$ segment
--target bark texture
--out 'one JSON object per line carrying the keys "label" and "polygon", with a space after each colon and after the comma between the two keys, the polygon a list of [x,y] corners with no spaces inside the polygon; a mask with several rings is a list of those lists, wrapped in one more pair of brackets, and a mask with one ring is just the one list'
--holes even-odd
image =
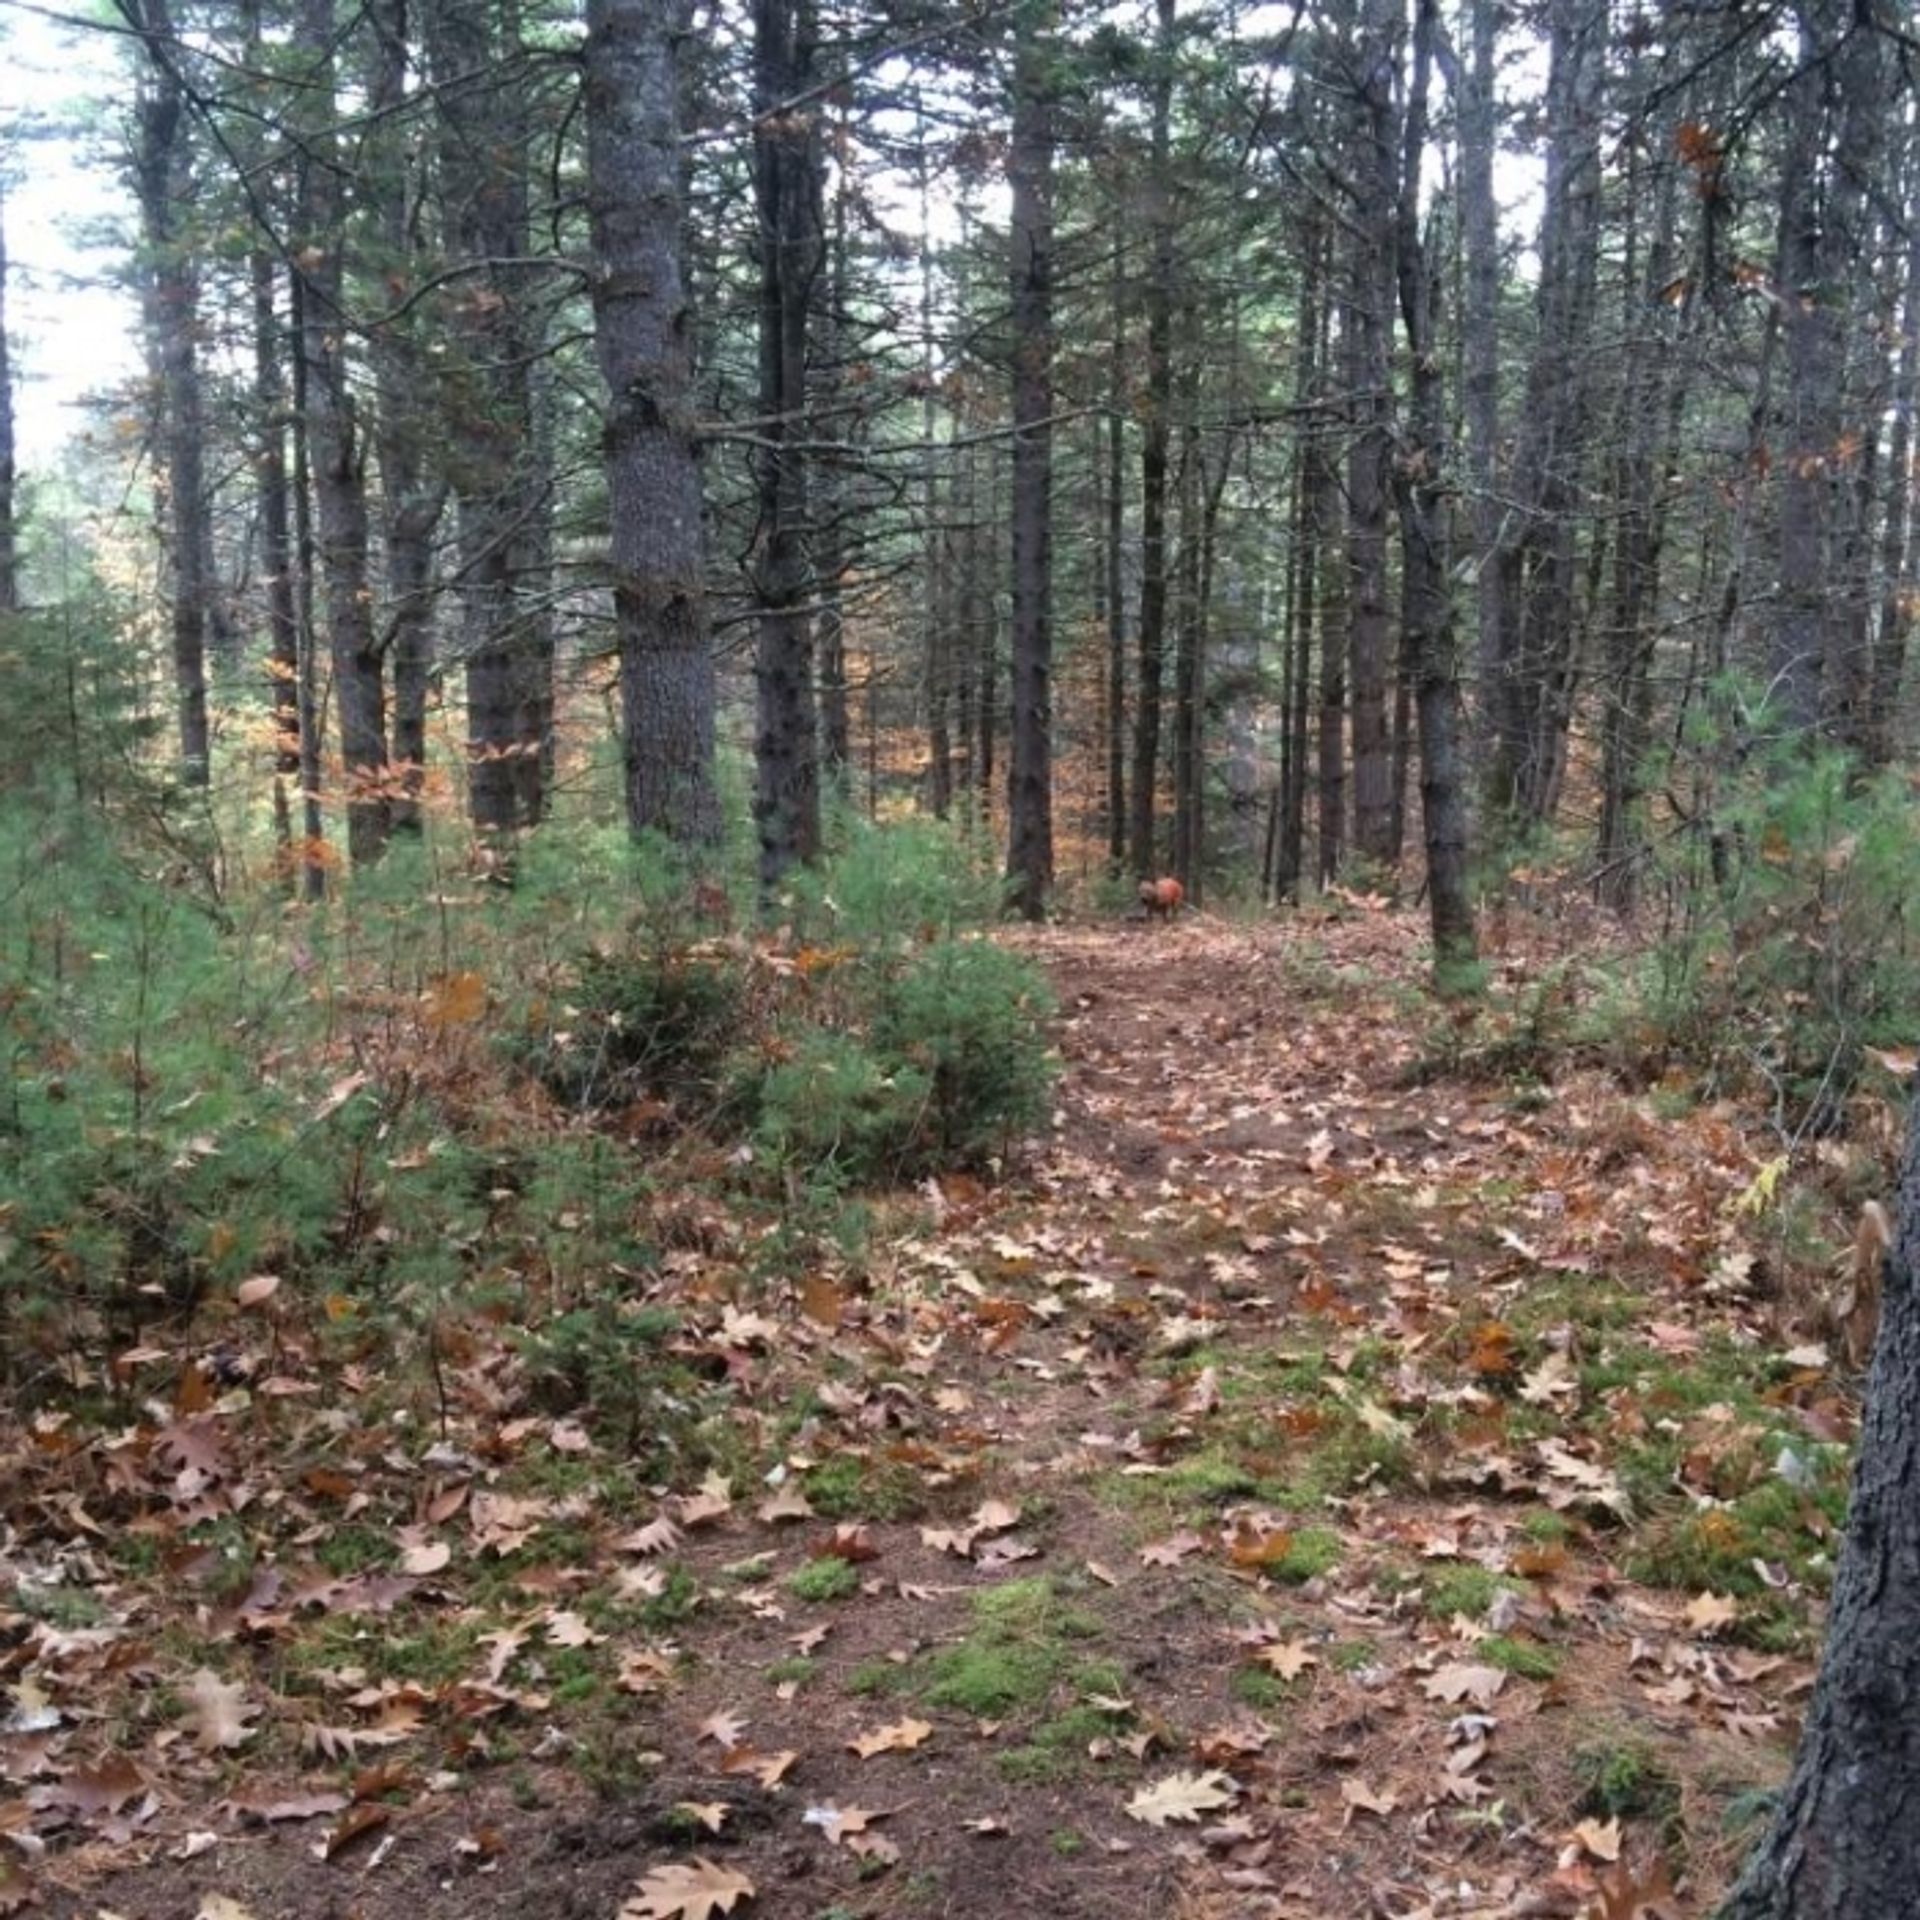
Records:
{"label": "bark texture", "polygon": [[801,102],[812,87],[815,33],[811,7],[794,0],[754,0],[754,159],[759,260],[759,435],[756,465],[758,511],[750,573],[758,610],[755,668],[757,702],[755,816],[759,840],[759,884],[770,895],[793,865],[814,861],[821,847],[820,779],[808,546],[807,396],[808,320],[824,258],[817,106]]}
{"label": "bark texture", "polygon": [[715,775],[715,681],[704,589],[702,511],[691,391],[693,330],[681,263],[681,197],[677,99],[678,51],[690,27],[690,0],[590,0],[584,61],[596,348],[608,396],[604,441],[611,522],[609,553],[619,657],[628,823],[633,833],[659,832],[678,845],[700,850],[718,841],[722,825]]}
{"label": "bark texture", "polygon": [[1915,1101],[1900,1178],[1898,1224],[1885,1272],[1880,1326],[1868,1380],[1851,1503],[1833,1591],[1825,1652],[1792,1773],[1779,1801],[1772,1828],[1721,1911],[1721,1920],[1908,1920],[1920,1885],[1920,1824],[1912,1813],[1920,1788],[1920,1401],[1913,1388],[1920,1375],[1920,1104]]}
{"label": "bark texture", "polygon": [[6,301],[8,272],[5,235],[4,195],[0,195],[0,614],[12,613],[19,607],[19,595],[15,506],[15,446],[11,366],[6,335]]}
{"label": "bark texture", "polygon": [[1035,0],[1019,28],[1010,166],[1012,193],[1010,260],[1013,332],[1012,657],[1008,878],[1012,906],[1030,920],[1042,918],[1053,877],[1051,717],[1053,238],[1054,145],[1049,0]]}
{"label": "bark texture", "polygon": [[199,282],[186,225],[193,187],[174,23],[168,0],[142,0],[128,12],[146,41],[147,58],[140,75],[134,172],[145,254],[141,283],[147,352],[158,407],[157,440],[171,568],[171,631],[181,774],[188,784],[205,786],[209,777],[210,740],[207,695],[207,652],[214,570],[210,512],[204,471],[205,421],[199,350]]}
{"label": "bark texture", "polygon": [[349,333],[343,302],[345,199],[334,117],[336,18],[335,0],[302,0],[295,37],[307,85],[302,108],[304,151],[297,259],[302,277],[301,355],[305,364],[306,433],[345,781],[349,854],[356,865],[378,859],[391,831],[384,663],[375,630],[369,563],[369,521],[362,436],[346,353]]}

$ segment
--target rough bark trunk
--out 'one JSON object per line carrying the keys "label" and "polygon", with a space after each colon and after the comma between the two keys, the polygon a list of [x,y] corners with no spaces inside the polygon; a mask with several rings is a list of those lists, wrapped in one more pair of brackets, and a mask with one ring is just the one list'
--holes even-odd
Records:
{"label": "rough bark trunk", "polygon": [[1499,232],[1493,168],[1497,143],[1496,55],[1501,9],[1498,0],[1470,0],[1470,61],[1460,80],[1460,239],[1463,255],[1462,398],[1474,539],[1477,628],[1477,735],[1482,767],[1491,767],[1505,698],[1502,684],[1506,651],[1500,623],[1502,603],[1496,562],[1505,512],[1498,493],[1500,421],[1499,390]]}
{"label": "rough bark trunk", "polygon": [[[433,538],[444,505],[445,483],[430,456],[440,437],[429,394],[428,365],[409,314],[386,324],[373,340],[377,405],[376,445],[388,608],[385,647],[393,662],[392,747],[395,774],[392,821],[395,831],[421,831],[420,798],[426,760],[426,711],[432,662]],[[369,98],[375,122],[372,184],[387,287],[411,293],[419,273],[419,184],[399,131],[409,60],[406,0],[380,0],[369,10],[377,45]]]}
{"label": "rough bark trunk", "polygon": [[1135,700],[1129,857],[1136,878],[1151,878],[1157,869],[1156,822],[1162,716],[1162,686],[1169,594],[1168,486],[1172,401],[1172,333],[1175,280],[1175,211],[1171,173],[1171,123],[1176,0],[1157,0],[1158,35],[1152,97],[1147,193],[1150,258],[1144,297],[1146,343],[1141,465],[1141,579]]}
{"label": "rough bark trunk", "polygon": [[0,193],[0,615],[14,612],[20,606],[15,499],[15,447],[12,373],[6,334],[6,303],[8,272],[5,233],[4,193]]}
{"label": "rough bark trunk", "polygon": [[1409,356],[1410,393],[1405,444],[1397,470],[1409,623],[1406,643],[1412,675],[1420,743],[1422,815],[1436,971],[1456,975],[1476,958],[1477,944],[1468,873],[1466,772],[1461,751],[1459,681],[1447,556],[1445,410],[1436,337],[1436,288],[1420,227],[1420,164],[1427,137],[1427,108],[1438,0],[1418,0],[1398,197],[1397,281]]}
{"label": "rough bark trunk", "polygon": [[1626,199],[1628,221],[1622,282],[1625,353],[1617,434],[1618,453],[1611,485],[1618,519],[1613,554],[1613,580],[1604,624],[1601,735],[1601,814],[1597,844],[1597,897],[1616,913],[1628,914],[1636,903],[1645,850],[1644,792],[1651,739],[1652,686],[1661,562],[1666,530],[1666,484],[1684,386],[1674,366],[1676,343],[1694,295],[1685,289],[1676,313],[1668,291],[1674,282],[1678,185],[1672,117],[1663,115],[1651,144],[1658,174],[1651,186],[1654,207],[1643,263],[1640,257],[1637,213],[1649,190],[1638,145],[1630,156]]}
{"label": "rough bark trunk", "polygon": [[1009,171],[1012,191],[1009,240],[1013,349],[1012,593],[1008,883],[1010,905],[1030,921],[1042,919],[1053,878],[1052,763],[1052,570],[1053,182],[1054,166],[1052,0],[1031,0],[1017,28]]}
{"label": "rough bark trunk", "polygon": [[1898,362],[1892,397],[1892,421],[1882,514],[1881,593],[1865,739],[1867,763],[1884,768],[1894,757],[1897,715],[1916,597],[1912,461],[1916,405],[1920,400],[1920,141],[1912,141],[1908,157],[1909,181],[1905,202],[1908,240]]}
{"label": "rough bark trunk", "polygon": [[356,865],[376,860],[385,848],[391,825],[383,661],[374,628],[369,570],[369,522],[361,436],[347,359],[348,330],[343,302],[345,202],[334,122],[336,15],[334,0],[302,0],[293,37],[305,84],[300,113],[304,155],[295,257],[303,280],[302,356],[306,365],[307,432],[318,546],[325,587],[326,613],[345,780],[349,853]]}
{"label": "rough bark trunk", "polygon": [[185,99],[170,0],[139,0],[128,9],[145,41],[147,56],[139,80],[134,173],[145,251],[141,281],[147,351],[158,411],[156,465],[162,475],[171,569],[170,618],[181,776],[188,785],[205,786],[209,778],[210,739],[207,688],[207,649],[214,578],[210,507],[205,481],[204,403],[199,354],[199,283],[187,221],[194,187],[184,122]]}
{"label": "rough bark trunk", "polygon": [[1107,372],[1105,515],[1105,615],[1107,712],[1106,769],[1109,866],[1116,875],[1124,869],[1127,831],[1126,702],[1125,442],[1126,318],[1123,246],[1116,233],[1110,297],[1111,333]]}
{"label": "rough bark trunk", "polygon": [[256,482],[260,528],[260,564],[266,595],[269,693],[274,715],[275,822],[289,881],[293,876],[291,783],[298,784],[301,766],[301,720],[299,682],[299,643],[293,568],[290,485],[287,455],[287,397],[283,360],[284,340],[276,299],[277,278],[272,254],[259,247],[250,254],[253,324]]}
{"label": "rough bark trunk", "polygon": [[704,589],[702,512],[692,399],[692,324],[681,277],[681,200],[676,79],[679,43],[690,30],[691,0],[590,0],[584,63],[596,348],[609,395],[604,437],[611,529],[609,552],[619,656],[628,823],[635,835],[655,830],[681,846],[703,850],[719,840],[722,822],[715,777],[715,684]]}
{"label": "rough bark trunk", "polygon": [[1388,581],[1388,525],[1391,495],[1392,403],[1389,351],[1394,295],[1394,246],[1398,160],[1394,88],[1400,56],[1398,0],[1368,0],[1355,49],[1354,183],[1358,201],[1352,215],[1344,340],[1354,429],[1346,459],[1349,685],[1355,851],[1382,866],[1393,859],[1391,750],[1388,698],[1392,652]]}
{"label": "rough bark trunk", "polygon": [[1920,1787],[1920,1499],[1920,1401],[1913,1389],[1920,1372],[1920,1100],[1915,1100],[1900,1179],[1898,1226],[1884,1272],[1880,1325],[1867,1386],[1850,1508],[1833,1588],[1824,1655],[1795,1760],[1769,1832],[1721,1910],[1721,1920],[1906,1920],[1920,1882],[1920,1824],[1911,1815]]}
{"label": "rough bark trunk", "polygon": [[511,0],[436,0],[428,16],[428,47],[438,118],[439,171],[450,253],[463,271],[451,304],[451,351],[442,363],[448,467],[457,503],[460,596],[466,693],[469,815],[480,834],[506,836],[537,822],[544,809],[543,776],[551,702],[552,653],[526,604],[545,503],[534,434],[532,369],[538,342],[529,306],[535,289],[528,268],[527,137],[520,91],[505,81],[504,69],[519,56],[517,18]]}
{"label": "rough bark trunk", "polygon": [[755,818],[759,836],[759,885],[769,898],[793,866],[814,861],[820,849],[819,759],[807,537],[806,387],[808,316],[823,253],[817,108],[787,105],[811,91],[815,34],[809,8],[798,0],[755,0],[753,157],[759,262],[759,445],[756,461],[758,516],[749,571],[758,612],[755,665],[757,701]]}
{"label": "rough bark trunk", "polygon": [[1539,243],[1540,269],[1536,298],[1538,340],[1531,359],[1511,483],[1512,519],[1496,549],[1497,723],[1490,796],[1497,814],[1521,828],[1548,819],[1558,794],[1579,666],[1576,616],[1579,514],[1592,420],[1589,344],[1596,292],[1600,217],[1600,110],[1607,28],[1606,11],[1587,0],[1551,0],[1547,164]]}
{"label": "rough bark trunk", "polygon": [[301,344],[305,336],[306,297],[303,277],[297,271],[289,276],[289,335],[293,350],[291,354],[291,470],[296,658],[296,703],[299,750],[299,780],[302,797],[302,891],[309,901],[325,897],[329,866],[322,804],[324,709],[319,662],[320,640],[316,615],[317,542],[315,537],[311,462],[308,441],[308,368]]}
{"label": "rough bark trunk", "polygon": [[[843,802],[849,793],[850,731],[845,580],[850,565],[849,516],[853,510],[847,468],[839,456],[830,453],[818,462],[813,476],[815,528],[811,551],[820,602],[815,637],[820,710],[822,775],[826,791]],[[815,316],[820,347],[820,412],[828,420],[841,420],[847,360],[850,349],[848,208],[851,186],[843,169],[837,174],[828,255],[826,300]],[[834,437],[851,438],[858,430],[858,421],[850,418]]]}

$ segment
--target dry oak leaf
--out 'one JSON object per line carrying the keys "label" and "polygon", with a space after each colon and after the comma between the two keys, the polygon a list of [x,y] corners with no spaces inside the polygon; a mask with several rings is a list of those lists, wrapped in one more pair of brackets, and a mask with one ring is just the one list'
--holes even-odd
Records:
{"label": "dry oak leaf", "polygon": [[1457,1663],[1442,1668],[1419,1683],[1422,1691],[1434,1699],[1452,1704],[1468,1699],[1482,1708],[1490,1706],[1505,1684],[1508,1676],[1504,1669],[1481,1665]]}
{"label": "dry oak leaf", "polygon": [[1124,1809],[1130,1817],[1160,1828],[1170,1821],[1197,1822],[1202,1814],[1230,1805],[1239,1793],[1239,1786],[1225,1773],[1216,1769],[1201,1773],[1177,1772],[1137,1791]]}
{"label": "dry oak leaf", "polygon": [[838,1844],[845,1835],[862,1833],[874,1819],[885,1817],[880,1813],[858,1808],[842,1808],[830,1802],[808,1807],[801,1816],[803,1824],[818,1827],[830,1843]]}
{"label": "dry oak leaf", "polygon": [[732,1809],[725,1801],[704,1802],[682,1801],[675,1804],[674,1811],[688,1817],[715,1834],[720,1833]]}
{"label": "dry oak leaf", "polygon": [[848,1742],[849,1748],[865,1760],[886,1752],[903,1752],[916,1750],[933,1732],[932,1724],[907,1717],[901,1721],[857,1736]]}
{"label": "dry oak leaf", "polygon": [[1205,1543],[1201,1536],[1191,1531],[1183,1531],[1164,1540],[1150,1543],[1139,1550],[1139,1558],[1144,1565],[1172,1566],[1204,1548]]}
{"label": "dry oak leaf", "polygon": [[195,1913],[195,1920],[254,1920],[253,1910],[239,1902],[221,1894],[204,1895]]}
{"label": "dry oak leaf", "polygon": [[259,1705],[246,1702],[244,1688],[224,1682],[208,1668],[197,1669],[187,1686],[194,1741],[205,1752],[237,1748],[251,1737],[253,1729],[246,1723],[260,1712]]}
{"label": "dry oak leaf", "polygon": [[1342,1781],[1342,1796],[1347,1808],[1346,1819],[1350,1820],[1354,1811],[1367,1811],[1383,1817],[1392,1812],[1399,1802],[1392,1790],[1375,1790],[1363,1779],[1352,1775]]}
{"label": "dry oak leaf", "polygon": [[730,1913],[741,1899],[751,1899],[757,1890],[746,1876],[697,1855],[691,1864],[677,1863],[663,1866],[646,1875],[619,1912],[618,1920],[709,1920],[712,1915]]}

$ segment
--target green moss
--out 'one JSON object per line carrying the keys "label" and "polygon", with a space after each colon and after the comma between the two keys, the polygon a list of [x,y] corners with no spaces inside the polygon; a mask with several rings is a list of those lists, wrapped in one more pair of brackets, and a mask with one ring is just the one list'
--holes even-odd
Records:
{"label": "green moss", "polygon": [[1550,1680],[1560,1670],[1560,1654],[1537,1642],[1502,1636],[1493,1636],[1478,1642],[1476,1653],[1485,1663],[1523,1678],[1541,1681]]}
{"label": "green moss", "polygon": [[799,1599],[814,1603],[824,1603],[843,1599],[858,1591],[861,1579],[853,1565],[835,1555],[827,1555],[807,1562],[787,1576],[786,1587]]}
{"label": "green moss", "polygon": [[1485,1615],[1499,1593],[1516,1589],[1517,1583],[1502,1577],[1483,1567],[1462,1564],[1434,1568],[1423,1579],[1423,1609],[1429,1617],[1445,1620],[1460,1614],[1475,1620]]}

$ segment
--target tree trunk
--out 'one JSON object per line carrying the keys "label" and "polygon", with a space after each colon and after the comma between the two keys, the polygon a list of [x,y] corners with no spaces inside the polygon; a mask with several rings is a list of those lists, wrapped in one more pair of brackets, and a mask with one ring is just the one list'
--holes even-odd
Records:
{"label": "tree trunk", "polygon": [[542,779],[551,706],[552,654],[525,605],[545,506],[533,429],[532,365],[538,343],[530,311],[526,130],[520,92],[503,71],[519,54],[516,10],[509,0],[436,0],[428,16],[428,41],[439,125],[439,171],[450,253],[464,270],[452,302],[451,349],[442,363],[448,466],[458,505],[459,577],[467,714],[468,800],[472,825],[483,835],[509,835],[536,822],[544,810]]}
{"label": "tree trunk", "polygon": [[589,0],[584,64],[596,348],[609,396],[604,438],[611,531],[609,548],[620,668],[627,816],[632,833],[658,832],[685,848],[706,849],[719,840],[722,822],[715,776],[715,684],[704,589],[702,512],[692,396],[692,322],[683,291],[677,54],[691,22],[692,0]]}
{"label": "tree trunk", "polygon": [[1110,300],[1111,334],[1107,372],[1105,516],[1105,615],[1107,712],[1106,767],[1109,866],[1116,875],[1124,870],[1127,832],[1126,704],[1125,437],[1126,341],[1123,246],[1116,230]]}
{"label": "tree trunk", "polygon": [[140,75],[134,172],[145,250],[141,282],[147,351],[158,411],[156,465],[163,478],[172,577],[170,614],[181,776],[188,785],[205,786],[209,778],[210,739],[207,691],[207,648],[214,577],[210,505],[205,482],[204,404],[199,355],[199,281],[188,222],[193,192],[191,162],[183,123],[185,99],[170,0],[135,0],[128,8],[146,42],[147,59]]}
{"label": "tree trunk", "polygon": [[[850,727],[845,580],[850,564],[849,517],[853,510],[846,462],[830,453],[817,462],[813,477],[815,531],[811,550],[819,607],[815,638],[820,709],[822,774],[826,790],[843,803],[849,792]],[[837,172],[828,253],[827,296],[814,315],[821,349],[820,412],[827,420],[841,420],[850,347],[848,205],[852,189],[843,169]],[[852,438],[858,423],[850,418],[834,437]]]}
{"label": "tree trunk", "polygon": [[275,823],[289,882],[293,875],[291,786],[298,786],[301,770],[301,720],[299,640],[294,584],[290,487],[286,444],[287,402],[283,360],[284,340],[276,305],[276,275],[273,256],[263,247],[250,252],[253,322],[256,479],[260,525],[261,569],[267,602],[269,692],[274,716]]}
{"label": "tree trunk", "polygon": [[[376,440],[388,608],[385,648],[393,662],[392,746],[395,776],[392,821],[395,831],[421,831],[420,797],[426,760],[426,712],[432,662],[433,538],[443,507],[446,486],[429,454],[442,438],[428,389],[428,366],[410,314],[388,322],[373,340],[377,403]],[[419,276],[418,184],[400,128],[409,61],[406,0],[381,0],[369,11],[378,46],[368,98],[375,122],[371,173],[387,287],[411,294]]]}
{"label": "tree trunk", "polygon": [[302,345],[306,327],[306,299],[304,278],[296,271],[289,276],[289,329],[292,351],[291,435],[293,459],[291,472],[299,777],[302,800],[302,894],[315,902],[326,894],[328,865],[322,804],[324,711],[319,663],[320,643],[316,614],[317,545],[314,522],[312,474],[308,435],[308,365]]}
{"label": "tree trunk", "polygon": [[770,898],[792,866],[816,860],[820,845],[819,763],[807,549],[807,320],[823,257],[817,108],[788,106],[813,85],[815,32],[811,7],[800,0],[755,0],[753,157],[759,264],[759,445],[756,458],[758,515],[749,570],[758,614],[755,668],[757,703],[755,816],[759,838],[759,885]]}
{"label": "tree trunk", "polygon": [[1156,821],[1162,715],[1162,682],[1169,598],[1168,486],[1172,401],[1172,333],[1175,275],[1175,211],[1171,164],[1171,125],[1177,0],[1157,0],[1158,32],[1153,79],[1147,196],[1150,258],[1144,297],[1146,353],[1141,465],[1141,578],[1132,772],[1130,858],[1135,878],[1151,878],[1157,870]]}
{"label": "tree trunk", "polygon": [[1387,719],[1392,657],[1387,565],[1392,409],[1389,345],[1393,312],[1397,174],[1395,82],[1399,61],[1399,0],[1368,0],[1355,50],[1357,115],[1353,169],[1357,203],[1353,211],[1344,340],[1354,428],[1347,457],[1347,542],[1351,736],[1355,851],[1383,867],[1393,860],[1391,738]]}
{"label": "tree trunk", "polygon": [[1018,22],[1009,166],[1012,194],[1009,238],[1013,352],[1012,597],[1008,878],[1009,904],[1030,921],[1042,919],[1053,878],[1051,695],[1053,271],[1053,173],[1054,169],[1052,0],[1029,0]]}
{"label": "tree trunk", "polygon": [[1427,108],[1438,0],[1418,0],[1398,202],[1397,282],[1409,354],[1410,393],[1406,437],[1397,471],[1406,578],[1407,640],[1420,740],[1422,815],[1436,971],[1444,980],[1474,962],[1477,946],[1468,872],[1466,772],[1461,751],[1458,670],[1446,549],[1447,527],[1445,412],[1436,337],[1436,277],[1429,272],[1420,224],[1420,164],[1427,138]]}
{"label": "tree trunk", "polygon": [[301,0],[293,44],[305,70],[300,120],[304,147],[297,242],[293,250],[303,281],[302,355],[306,365],[307,433],[319,551],[325,586],[328,631],[344,767],[350,856],[357,865],[376,860],[385,849],[391,824],[383,663],[374,628],[369,570],[369,526],[363,451],[346,350],[348,330],[343,302],[345,205],[334,120],[335,0]]}
{"label": "tree trunk", "polygon": [[1591,0],[1551,0],[1547,163],[1539,244],[1540,270],[1535,302],[1538,328],[1511,481],[1512,521],[1495,550],[1498,711],[1491,777],[1493,805],[1510,827],[1547,820],[1558,796],[1578,668],[1576,601],[1578,520],[1590,431],[1589,345],[1596,289],[1600,216],[1600,106],[1607,24],[1605,9]]}
{"label": "tree trunk", "polygon": [[6,332],[6,303],[8,272],[5,232],[4,192],[0,190],[0,616],[16,611],[20,605],[15,497],[15,447],[12,375]]}
{"label": "tree trunk", "polygon": [[1892,420],[1882,513],[1881,593],[1864,751],[1869,764],[1882,768],[1893,761],[1898,709],[1916,597],[1914,516],[1911,469],[1916,403],[1920,401],[1920,141],[1911,141],[1908,157],[1909,181],[1905,201],[1908,242],[1898,361],[1892,397]]}
{"label": "tree trunk", "polygon": [[1499,344],[1500,246],[1494,172],[1498,125],[1496,44],[1502,12],[1499,0],[1470,0],[1470,62],[1461,77],[1459,114],[1460,238],[1463,254],[1462,399],[1474,540],[1477,625],[1477,734],[1482,768],[1492,768],[1505,703],[1506,644],[1501,627],[1502,601],[1497,566],[1505,509],[1497,491],[1500,465]]}
{"label": "tree trunk", "polygon": [[1777,1805],[1772,1827],[1721,1910],[1721,1920],[1907,1920],[1920,1882],[1920,1825],[1911,1812],[1920,1790],[1920,1501],[1920,1402],[1912,1388],[1920,1373],[1920,1100],[1915,1101],[1901,1173],[1897,1231],[1885,1268],[1880,1324],[1867,1386],[1849,1515],[1834,1581],[1824,1654],[1792,1771]]}

